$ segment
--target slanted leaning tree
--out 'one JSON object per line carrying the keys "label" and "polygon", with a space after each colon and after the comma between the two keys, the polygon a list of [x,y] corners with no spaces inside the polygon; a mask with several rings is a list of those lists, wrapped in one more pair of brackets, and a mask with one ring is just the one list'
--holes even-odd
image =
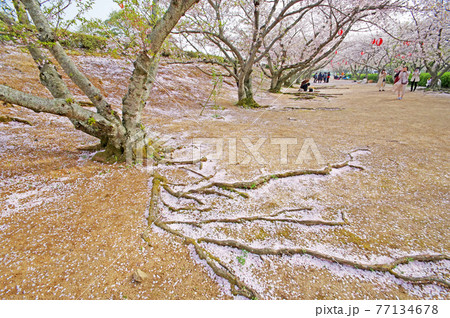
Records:
{"label": "slanted leaning tree", "polygon": [[[134,69],[128,85],[128,91],[123,98],[122,109],[122,118],[116,113],[97,87],[83,74],[61,46],[55,33],[55,26],[51,24],[39,2],[35,0],[13,0],[16,11],[15,15],[0,14],[0,19],[13,31],[26,42],[28,49],[40,71],[40,81],[49,91],[54,99],[47,99],[23,92],[4,85],[0,85],[0,100],[28,108],[37,112],[44,112],[67,117],[73,124],[75,128],[100,139],[104,151],[96,155],[96,159],[107,161],[132,161],[139,157],[147,155],[149,151],[153,151],[141,121],[141,115],[149,95],[150,90],[155,79],[159,62],[159,52],[165,40],[180,19],[198,0],[170,0],[163,15],[159,13],[161,9],[158,1],[153,1],[153,10],[152,19],[142,22],[143,41],[134,64]],[[42,48],[47,49],[70,79],[90,100],[94,105],[97,111],[92,111],[82,107],[74,98],[68,87]],[[124,0],[125,9],[134,10],[136,1]]]}

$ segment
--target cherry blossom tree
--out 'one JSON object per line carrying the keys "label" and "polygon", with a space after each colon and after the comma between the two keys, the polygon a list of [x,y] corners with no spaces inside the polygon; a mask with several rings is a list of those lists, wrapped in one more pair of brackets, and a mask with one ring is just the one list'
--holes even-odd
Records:
{"label": "cherry blossom tree", "polygon": [[403,64],[410,64],[413,60],[413,52],[406,42],[401,42],[384,33],[376,33],[357,37],[346,42],[344,47],[341,48],[333,61],[333,66],[338,67],[343,64],[347,65],[355,78],[359,79],[361,74],[367,74],[370,72],[375,71],[379,73],[384,69],[391,74],[395,68]]}
{"label": "cherry blossom tree", "polygon": [[[238,1],[208,0],[203,2],[188,14],[179,31],[195,47],[202,51],[206,50],[222,56],[224,61],[212,59],[207,62],[221,65],[235,80],[238,87],[238,105],[246,107],[256,107],[260,106],[254,101],[252,86],[252,74],[254,66],[261,62],[277,43],[297,25],[301,22],[305,15],[312,9],[326,3],[326,0],[278,0],[270,1],[264,0]],[[283,22],[284,29],[280,31],[278,27]]]}
{"label": "cherry blossom tree", "polygon": [[449,2],[444,0],[426,0],[424,1],[413,1],[413,5],[410,10],[410,13],[413,21],[407,31],[411,38],[406,41],[411,41],[420,53],[423,64],[432,77],[431,87],[435,86],[442,75],[450,70],[450,47],[449,43],[450,35],[450,19],[449,10],[450,12]]}
{"label": "cherry blossom tree", "polygon": [[189,42],[200,51],[214,52],[223,56],[225,61],[208,61],[222,66],[235,78],[238,88],[238,105],[251,106],[258,106],[254,101],[251,82],[253,67],[263,63],[269,68],[267,74],[271,79],[271,91],[279,91],[282,83],[291,80],[302,71],[313,68],[329,58],[350,31],[352,26],[360,20],[384,11],[397,8],[405,2],[395,0],[359,1],[341,1],[327,0],[305,1],[286,0],[274,1],[252,1],[246,2],[236,1],[208,0],[190,12],[180,30]]}
{"label": "cherry blossom tree", "polygon": [[450,70],[450,48],[449,44],[450,32],[450,17],[448,13],[450,9],[448,1],[442,0],[426,0],[422,1],[414,0],[410,0],[403,9],[400,15],[393,19],[386,19],[377,23],[366,20],[366,22],[375,26],[389,36],[393,40],[388,42],[391,51],[396,51],[394,63],[401,64],[407,64],[413,67],[423,67],[429,72],[433,79],[431,85],[435,86],[442,75]]}
{"label": "cherry blossom tree", "polygon": [[[41,5],[37,0],[12,0],[16,10],[15,14],[0,13],[0,18],[8,27],[11,32],[15,32],[27,45],[28,49],[40,71],[40,82],[52,93],[53,99],[43,98],[14,89],[5,85],[0,85],[0,100],[22,106],[37,112],[45,112],[69,118],[75,128],[100,139],[105,151],[96,155],[98,159],[109,161],[127,160],[132,161],[152,150],[149,145],[146,133],[142,128],[141,115],[156,75],[159,62],[159,52],[165,40],[183,15],[200,0],[169,0],[166,6],[159,6],[159,1],[153,1],[152,17],[148,19],[139,19],[139,6],[145,1],[126,0],[117,2],[127,9],[133,18],[132,12],[136,12],[134,23],[140,31],[141,42],[134,65],[134,70],[128,84],[128,91],[123,98],[122,117],[117,114],[100,91],[75,64],[62,47],[56,34],[55,29],[59,20],[51,17],[58,17],[55,7],[49,7],[49,1],[43,1]],[[62,69],[90,100],[97,110],[92,111],[82,107],[74,98],[72,93],[43,49],[47,49]],[[72,1],[56,1],[56,3],[67,4]]]}

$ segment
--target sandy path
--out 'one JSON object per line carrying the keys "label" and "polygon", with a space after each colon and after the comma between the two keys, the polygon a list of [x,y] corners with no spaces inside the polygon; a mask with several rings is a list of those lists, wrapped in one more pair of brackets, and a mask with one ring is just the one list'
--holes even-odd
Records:
{"label": "sandy path", "polygon": [[[183,158],[192,154],[192,138],[224,138],[224,152],[220,160],[207,162],[199,172],[214,173],[217,180],[251,179],[258,175],[302,168],[320,168],[315,159],[298,166],[295,162],[305,139],[312,138],[326,163],[342,162],[348,152],[358,148],[367,149],[371,152],[357,158],[364,171],[347,171],[325,178],[279,180],[251,193],[251,200],[224,200],[212,197],[211,202],[217,206],[209,215],[194,215],[203,218],[220,215],[242,216],[267,213],[279,208],[306,205],[314,209],[301,217],[332,219],[344,210],[351,223],[345,228],[306,228],[302,226],[257,224],[235,226],[213,225],[203,228],[201,235],[236,238],[251,244],[301,246],[365,261],[381,260],[413,253],[449,253],[448,211],[449,95],[409,93],[399,102],[391,92],[378,92],[375,85],[359,85],[347,82],[329,83],[337,87],[319,90],[336,97],[295,101],[292,95],[258,94],[258,101],[271,107],[259,110],[244,110],[232,106],[236,93],[226,84],[218,103],[226,109],[210,109],[200,118],[200,102],[208,96],[209,79],[190,66],[180,69],[162,65],[160,86],[156,87],[145,115],[146,127],[185,147],[175,155]],[[34,126],[12,123],[0,123],[0,242],[0,294],[2,299],[65,298],[167,299],[230,298],[228,287],[197,260],[190,249],[179,240],[159,231],[151,233],[152,246],[147,246],[139,237],[145,227],[145,211],[148,204],[152,169],[119,165],[108,166],[89,161],[92,154],[76,148],[96,141],[74,130],[69,122],[55,116],[35,113],[16,107],[0,106],[0,113],[28,119]],[[415,286],[393,278],[390,274],[369,273],[299,256],[257,257],[250,255],[243,266],[237,260],[242,251],[224,248],[208,247],[232,266],[238,275],[268,298],[302,298],[307,299],[338,298],[449,298],[448,290],[435,285]],[[24,77],[32,83],[25,88],[32,91],[39,89],[29,57],[9,47],[9,53],[3,52],[1,79],[21,89]],[[107,76],[109,61],[101,58],[78,59],[81,64],[97,63],[92,75],[95,81],[102,81],[109,96],[115,101],[125,86],[109,84]],[[254,159],[247,164],[230,164],[229,137],[237,141],[237,163],[242,162],[248,152],[242,137],[254,144],[261,138],[267,138],[259,152],[264,161],[261,165]],[[448,260],[432,266],[416,263],[402,269],[405,273],[435,274],[448,279],[450,268]],[[297,138],[297,144],[288,147],[288,164],[280,165],[280,146],[269,144],[275,138]],[[163,172],[174,181],[194,181],[193,175],[179,169],[163,168]],[[150,275],[150,279],[139,285],[131,282],[131,273],[139,267]],[[117,68],[109,81],[118,82],[121,73]],[[114,63],[125,72],[122,78],[126,80],[127,64]],[[193,231],[188,227],[181,227],[187,234]],[[171,217],[194,217],[190,215],[171,215]]]}

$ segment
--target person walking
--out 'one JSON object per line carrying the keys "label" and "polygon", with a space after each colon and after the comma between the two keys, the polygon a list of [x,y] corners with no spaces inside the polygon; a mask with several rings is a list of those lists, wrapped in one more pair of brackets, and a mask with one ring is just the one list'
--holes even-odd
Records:
{"label": "person walking", "polygon": [[378,82],[377,81],[377,86],[379,89],[379,91],[384,91],[385,89],[386,80],[387,74],[385,70],[383,69],[379,75]]}
{"label": "person walking", "polygon": [[406,90],[406,87],[408,83],[409,74],[408,69],[405,65],[399,73],[398,76],[398,80],[394,85],[393,91],[397,93],[398,99],[398,100],[402,100],[403,97]]}
{"label": "person walking", "polygon": [[411,92],[415,91],[417,87],[418,83],[420,80],[420,72],[418,68],[417,67],[413,73],[411,80]]}

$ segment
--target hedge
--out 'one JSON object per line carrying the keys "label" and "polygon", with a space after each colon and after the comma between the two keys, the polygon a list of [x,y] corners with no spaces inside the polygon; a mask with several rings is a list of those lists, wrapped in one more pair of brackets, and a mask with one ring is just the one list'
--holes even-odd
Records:
{"label": "hedge", "polygon": [[[450,72],[447,72],[442,75],[441,80],[441,87],[444,88],[450,88]],[[427,80],[431,77],[429,73],[421,73],[420,76],[420,80],[417,86],[421,86],[425,88]],[[368,74],[368,80],[373,80],[373,82],[377,82],[378,80],[378,74]],[[386,79],[386,83],[393,84],[393,76],[391,75],[387,75]],[[364,79],[366,78],[366,74],[361,74],[360,76],[360,80]],[[412,76],[412,74],[411,73],[410,76],[410,80]]]}
{"label": "hedge", "polygon": [[[441,87],[444,88],[450,88],[450,72],[445,72],[441,77]],[[418,84],[418,86],[426,86],[426,84],[427,80],[432,76],[428,73],[421,73],[420,76],[420,80]]]}
{"label": "hedge", "polygon": [[68,49],[85,49],[91,51],[103,50],[107,45],[107,39],[99,36],[91,35],[80,33],[67,32],[63,35],[59,35],[59,40],[62,46]]}
{"label": "hedge", "polygon": [[392,75],[387,75],[386,78],[386,82],[390,84],[393,84],[394,80]]}
{"label": "hedge", "polygon": [[[372,80],[373,82],[377,82],[378,80],[378,74],[368,74],[367,77],[368,80]],[[362,80],[366,78],[366,74],[361,74],[360,76],[360,80]]]}

